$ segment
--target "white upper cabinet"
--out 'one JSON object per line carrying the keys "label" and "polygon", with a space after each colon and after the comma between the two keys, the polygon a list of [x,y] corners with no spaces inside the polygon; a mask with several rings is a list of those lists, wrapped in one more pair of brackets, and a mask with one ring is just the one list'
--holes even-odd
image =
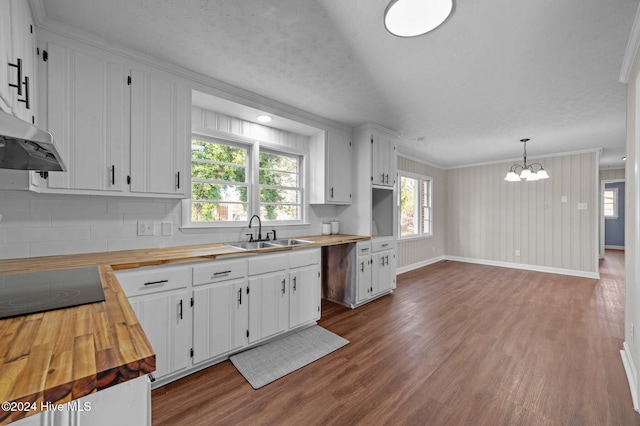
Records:
{"label": "white upper cabinet", "polygon": [[3,0],[0,4],[0,110],[11,113],[27,122],[35,122],[35,85],[36,81],[35,64],[35,43],[33,19],[28,1],[20,0]]}
{"label": "white upper cabinet", "polygon": [[190,91],[168,78],[155,74],[133,70],[131,74],[132,79],[131,90],[131,191],[138,193],[181,195],[187,193],[188,171],[186,162],[187,142],[190,138],[190,121],[191,106]]}
{"label": "white upper cabinet", "polygon": [[311,204],[330,204],[347,205],[352,203],[352,148],[351,135],[335,131],[323,132],[312,137],[310,147],[311,193],[310,200]]}
{"label": "white upper cabinet", "polygon": [[392,187],[395,185],[396,173],[396,149],[395,142],[386,136],[373,133],[371,137],[372,151],[372,184],[377,186]]}
{"label": "white upper cabinet", "polygon": [[47,178],[33,179],[31,189],[40,192],[47,192],[106,195],[148,196],[180,198],[191,192],[187,190],[189,178],[186,160],[189,137],[190,90],[179,84],[168,73],[143,71],[126,59],[82,43],[42,31],[41,46],[40,72],[41,104],[46,113],[40,124],[53,135],[55,145],[67,168],[66,172],[49,173]]}
{"label": "white upper cabinet", "polygon": [[0,110],[10,113],[11,100],[13,95],[12,92],[16,89],[9,86],[15,81],[16,71],[12,72],[9,65],[13,60],[12,53],[11,20],[11,9],[9,1],[4,0],[0,2]]}
{"label": "white upper cabinet", "polygon": [[42,95],[46,101],[46,128],[54,136],[54,143],[67,168],[66,172],[49,173],[47,185],[48,189],[65,189],[121,192],[124,188],[129,166],[125,161],[124,151],[129,139],[128,120],[129,89],[126,84],[128,73],[124,66],[106,60],[94,54],[49,42],[43,45],[47,60],[41,62],[45,78],[41,85],[46,92]]}

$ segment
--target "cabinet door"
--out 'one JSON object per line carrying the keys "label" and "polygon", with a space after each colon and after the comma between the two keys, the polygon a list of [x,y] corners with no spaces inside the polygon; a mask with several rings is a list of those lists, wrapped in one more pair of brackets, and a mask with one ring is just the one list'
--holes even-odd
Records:
{"label": "cabinet door", "polygon": [[9,63],[14,63],[14,59],[12,53],[11,6],[9,1],[4,0],[0,2],[0,109],[11,114],[10,106],[12,103],[12,91],[16,91],[8,84],[15,84],[17,77],[15,68],[9,66]]}
{"label": "cabinet door", "polygon": [[327,193],[326,198],[330,203],[350,204],[352,192],[352,145],[349,137],[336,133],[328,133],[328,151],[326,163],[327,182],[326,189]]}
{"label": "cabinet door", "polygon": [[200,288],[194,289],[193,324],[193,362],[198,363],[239,348],[247,344],[248,317],[247,282],[243,280],[214,284]]}
{"label": "cabinet door", "polygon": [[320,269],[318,265],[311,266],[290,271],[290,285],[291,289],[290,300],[290,314],[289,327],[292,328],[304,323],[320,319]]}
{"label": "cabinet door", "polygon": [[48,58],[44,63],[46,68],[46,87],[42,88],[46,97],[46,127],[53,136],[56,147],[69,171],[50,173],[47,182],[48,188],[81,190],[114,191],[122,191],[124,178],[128,172],[123,155],[128,137],[128,89],[126,85],[126,72],[123,66],[109,62],[91,53],[72,49],[49,41],[46,46]]}
{"label": "cabinet door", "polygon": [[371,258],[370,254],[365,256],[358,256],[358,261],[357,268],[358,266],[357,279],[357,303],[361,302],[371,297],[372,274],[371,273]]}
{"label": "cabinet door", "polygon": [[17,68],[11,66],[10,77],[12,84],[20,84],[21,94],[18,94],[17,88],[11,88],[13,112],[16,116],[28,122],[32,122],[36,103],[34,97],[35,93],[34,89],[36,81],[35,68],[35,38],[33,32],[33,20],[30,7],[29,2],[22,0],[10,0],[10,6],[12,63],[17,64],[18,59],[22,61],[20,82],[17,81]]}
{"label": "cabinet door", "polygon": [[131,71],[131,192],[176,195],[189,194],[189,174],[186,168],[186,152],[189,147],[190,115],[190,91],[166,77],[134,70]]}
{"label": "cabinet door", "polygon": [[249,279],[249,344],[274,335],[287,330],[289,317],[289,291],[288,274],[284,273],[278,273]]}
{"label": "cabinet door", "polygon": [[396,168],[395,163],[395,144],[387,138],[379,135],[372,135],[372,184],[376,185],[393,187],[395,183],[395,172]]}
{"label": "cabinet door", "polygon": [[391,288],[390,261],[390,256],[393,256],[393,251],[390,250],[373,254],[372,259],[373,268],[372,275],[372,295],[374,296]]}
{"label": "cabinet door", "polygon": [[131,298],[130,303],[140,322],[156,354],[156,370],[154,374],[157,379],[167,375],[187,368],[189,356],[190,318],[189,306],[190,300],[186,291],[177,293],[161,293]]}

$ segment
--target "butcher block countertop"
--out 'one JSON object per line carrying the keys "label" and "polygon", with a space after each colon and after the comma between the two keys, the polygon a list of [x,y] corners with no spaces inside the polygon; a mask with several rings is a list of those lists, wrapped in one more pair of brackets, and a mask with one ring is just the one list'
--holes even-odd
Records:
{"label": "butcher block countertop", "polygon": [[36,410],[20,411],[0,411],[0,426],[40,411],[40,403],[61,404],[155,371],[155,354],[113,271],[123,269],[250,255],[262,253],[358,242],[370,239],[369,237],[339,234],[296,237],[313,243],[300,246],[252,250],[239,250],[220,243],[162,248],[0,260],[0,271],[7,273],[33,272],[91,266],[98,266],[106,301],[69,308],[9,318],[0,320],[0,402],[30,402]]}

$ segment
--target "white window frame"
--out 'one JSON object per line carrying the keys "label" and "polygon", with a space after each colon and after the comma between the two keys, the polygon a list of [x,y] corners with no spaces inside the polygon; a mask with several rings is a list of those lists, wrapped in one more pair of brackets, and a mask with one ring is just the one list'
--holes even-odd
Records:
{"label": "white window frame", "polygon": [[[399,171],[397,180],[398,184],[397,193],[397,240],[409,240],[423,238],[433,238],[433,178],[429,176],[403,171]],[[402,217],[401,204],[402,178],[405,178],[417,180],[417,188],[414,190],[417,196],[416,211],[418,216],[415,221],[418,231],[416,234],[404,236],[402,234]],[[427,208],[429,215],[429,230],[423,230],[424,220],[423,209]],[[427,200],[423,200],[422,186],[425,181],[428,185],[428,189]],[[426,207],[424,202],[426,201]]]}
{"label": "white window frame", "polygon": [[[297,225],[309,225],[308,219],[309,215],[308,190],[308,153],[296,148],[257,140],[243,136],[209,129],[200,129],[191,132],[191,138],[199,138],[216,143],[248,147],[248,161],[247,172],[248,180],[248,205],[247,214],[249,218],[255,214],[260,215],[259,155],[261,148],[272,153],[299,157],[299,175],[300,203],[301,207],[300,218],[296,220],[281,221],[277,220],[267,220],[261,217],[262,225],[273,227]],[[189,192],[188,197],[182,201],[182,229],[213,228],[246,228],[249,221],[197,222],[191,222],[191,158],[190,142],[188,159],[189,171]]]}
{"label": "white window frame", "polygon": [[[618,196],[619,196],[617,187],[607,188],[605,186],[605,190],[603,194],[603,215],[605,219],[612,219],[614,220],[619,218],[618,204],[619,202]],[[608,191],[613,193],[613,215],[607,215],[604,207],[605,205],[605,195]]]}

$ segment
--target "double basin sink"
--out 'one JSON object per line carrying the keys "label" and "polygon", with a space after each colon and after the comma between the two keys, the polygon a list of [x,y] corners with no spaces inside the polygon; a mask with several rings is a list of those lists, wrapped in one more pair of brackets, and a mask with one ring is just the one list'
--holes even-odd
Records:
{"label": "double basin sink", "polygon": [[225,244],[231,247],[243,250],[255,250],[286,247],[297,246],[304,245],[313,243],[311,241],[296,239],[275,239],[277,240],[263,241],[256,241],[246,242],[246,241],[226,243]]}

